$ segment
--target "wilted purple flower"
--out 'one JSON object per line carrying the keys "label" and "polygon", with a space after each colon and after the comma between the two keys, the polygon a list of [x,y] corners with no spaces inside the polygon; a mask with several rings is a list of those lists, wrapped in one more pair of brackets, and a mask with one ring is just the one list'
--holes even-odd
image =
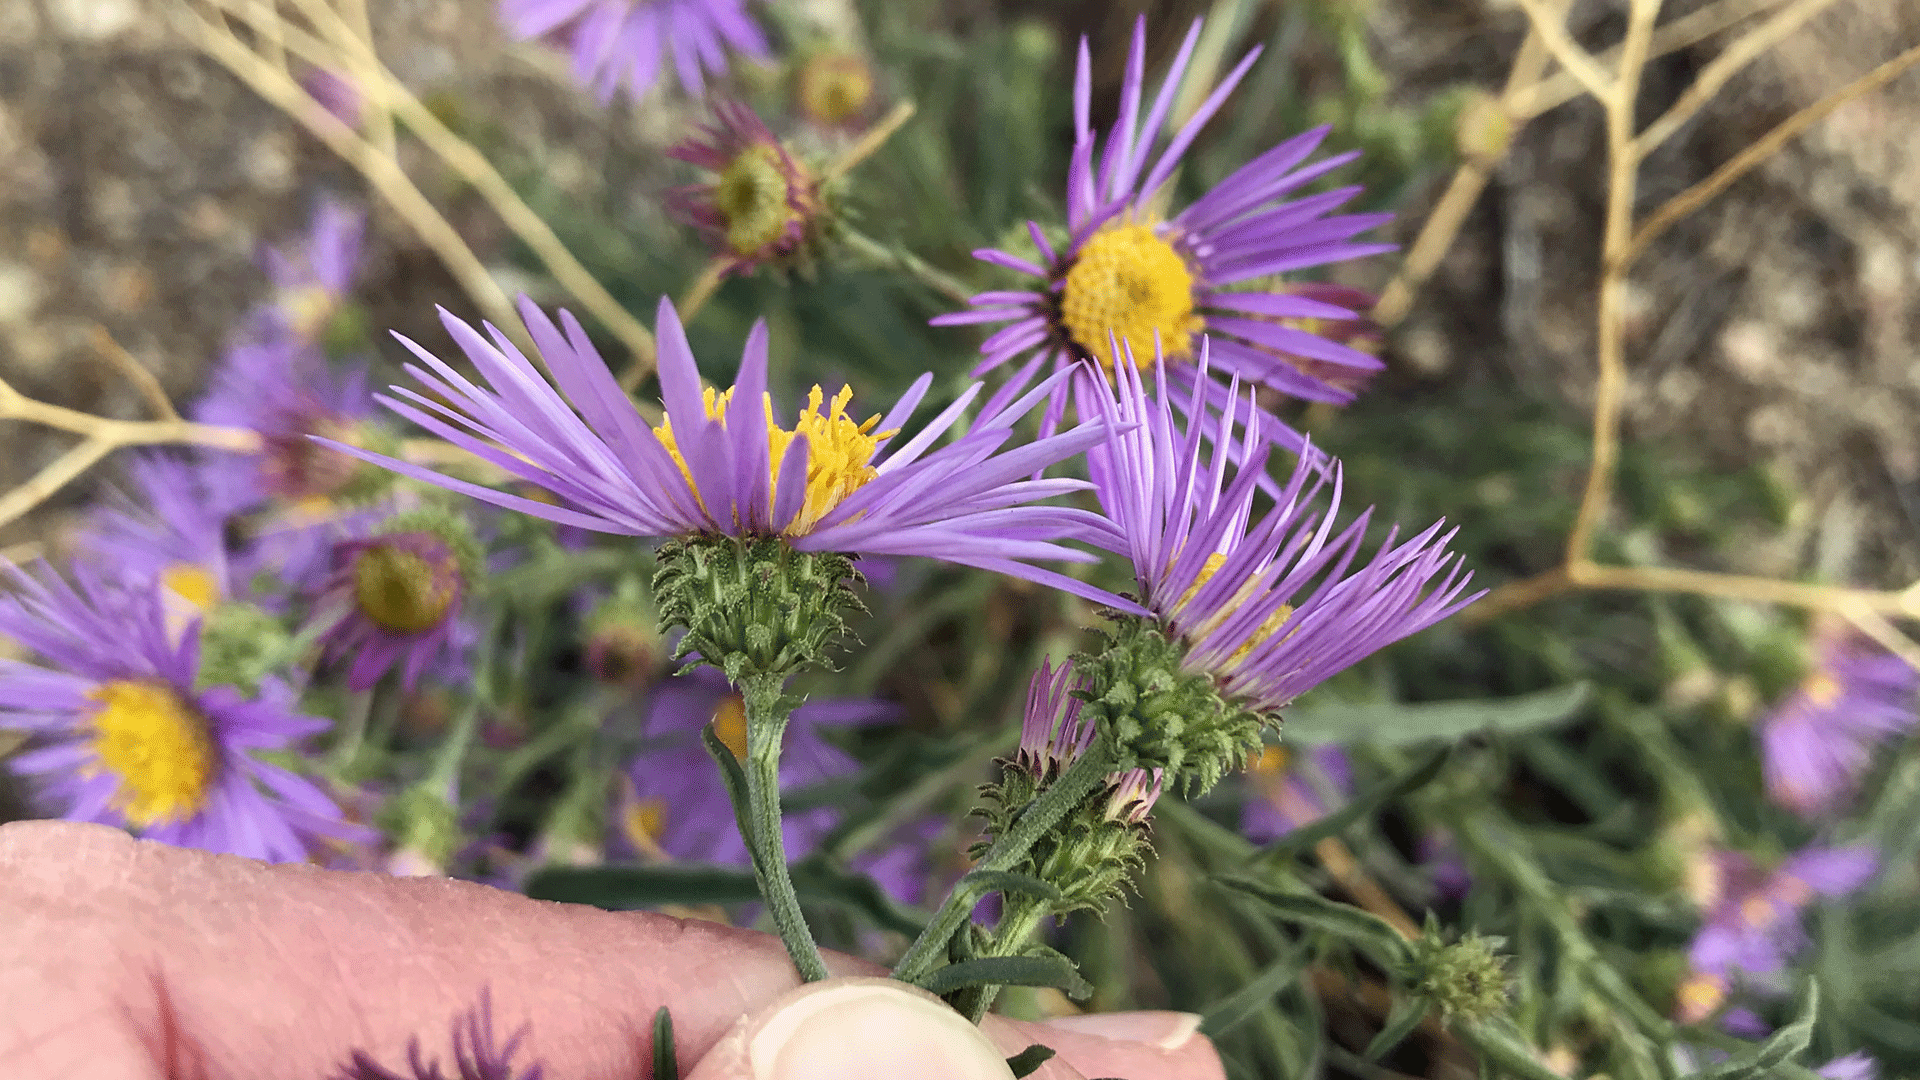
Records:
{"label": "wilted purple flower", "polygon": [[[644,730],[663,742],[638,756],[625,771],[617,817],[622,835],[636,852],[680,860],[745,866],[751,863],[719,772],[703,746],[699,732],[711,721],[718,739],[744,761],[747,749],[747,722],[743,702],[724,677],[709,668],[699,668],[664,682],[656,690]],[[824,728],[886,721],[897,713],[893,705],[868,699],[815,699],[795,709],[787,727],[781,758],[781,788],[788,793],[855,772],[857,763],[823,736]],[[838,821],[839,812],[829,805],[785,813],[782,827],[787,850],[795,855],[810,851]]]}
{"label": "wilted purple flower", "polygon": [[537,1062],[519,1071],[511,1063],[531,1028],[524,1024],[502,1044],[498,1043],[494,1028],[490,992],[483,988],[476,1007],[455,1017],[452,1024],[453,1074],[442,1073],[439,1060],[425,1058],[418,1036],[409,1040],[406,1068],[397,1072],[383,1068],[364,1050],[353,1050],[348,1063],[337,1070],[330,1080],[541,1080],[544,1068]]}
{"label": "wilted purple flower", "polygon": [[[1047,658],[1030,680],[1021,736],[1013,765],[1028,772],[1040,786],[1052,782],[1091,747],[1098,733],[1094,722],[1081,716],[1083,699],[1075,693],[1087,689],[1085,677],[1076,675],[1070,659],[1055,668]],[[1145,821],[1163,789],[1162,770],[1134,769],[1111,773],[1107,778],[1108,799],[1105,814],[1108,819],[1136,824]]]}
{"label": "wilted purple flower", "polygon": [[150,453],[134,458],[128,469],[132,492],[93,512],[78,545],[105,572],[129,587],[143,587],[156,580],[190,611],[205,611],[219,600],[236,593],[236,575],[228,552],[225,531],[228,515],[238,507],[223,507],[199,469],[181,456]]}
{"label": "wilted purple flower", "polygon": [[[1157,350],[1165,354],[1175,386],[1206,386],[1197,399],[1213,410],[1226,405],[1226,390],[1194,366],[1202,333],[1211,335],[1218,370],[1299,398],[1344,403],[1353,397],[1349,387],[1383,366],[1375,357],[1292,324],[1300,320],[1355,321],[1356,312],[1270,281],[1278,275],[1387,250],[1391,245],[1349,243],[1350,238],[1389,219],[1387,214],[1325,216],[1361,190],[1351,186],[1286,202],[1279,199],[1357,156],[1352,152],[1301,167],[1329,131],[1319,127],[1259,155],[1179,213],[1163,221],[1157,200],[1203,125],[1218,111],[1261,51],[1251,50],[1158,153],[1153,153],[1201,32],[1195,21],[1142,124],[1146,20],[1137,21],[1117,119],[1095,169],[1090,111],[1091,63],[1086,40],[1081,41],[1074,93],[1076,136],[1068,177],[1068,241],[1057,253],[1037,223],[1028,224],[1041,264],[998,250],[975,251],[978,259],[1040,279],[1033,291],[989,291],[972,297],[972,311],[939,316],[935,325],[1012,322],[985,342],[976,375],[1033,353],[1012,381],[1022,386],[1049,357],[1057,369],[1084,358],[1109,371],[1129,358],[1144,369]],[[1301,445],[1301,436],[1263,411],[1263,431],[1290,449]]]}
{"label": "wilted purple flower", "polygon": [[310,782],[254,755],[284,749],[328,727],[327,721],[294,713],[294,695],[283,683],[267,677],[251,701],[230,685],[196,690],[200,661],[198,621],[191,622],[178,642],[172,640],[158,586],[137,592],[109,587],[89,568],[77,568],[72,585],[50,569],[37,576],[9,567],[17,591],[0,601],[0,631],[43,658],[47,668],[0,659],[0,725],[31,734],[35,748],[10,759],[12,768],[40,779],[42,791],[62,805],[64,818],[124,827],[164,843],[275,861],[301,861],[319,838],[361,839],[361,831],[343,823],[339,807]]}
{"label": "wilted purple flower", "polygon": [[566,42],[572,57],[574,78],[606,103],[623,83],[633,98],[642,97],[655,85],[668,50],[682,87],[692,98],[704,95],[706,77],[724,75],[728,69],[727,48],[758,60],[769,57],[768,45],[758,25],[747,14],[744,0],[501,0],[501,14],[511,34],[520,41],[553,35]]}
{"label": "wilted purple flower", "polygon": [[1720,1008],[1732,984],[1743,977],[1749,982],[1779,973],[1809,942],[1799,917],[1815,898],[1844,896],[1865,886],[1880,871],[1879,855],[1869,846],[1841,848],[1809,847],[1791,856],[1770,874],[1762,871],[1740,852],[1714,852],[1721,888],[1689,950],[1690,975],[1679,990],[1678,1013],[1683,1022],[1697,1022]]}
{"label": "wilted purple flower", "polygon": [[1828,816],[1850,799],[1870,763],[1872,749],[1891,736],[1912,729],[1920,716],[1916,711],[1916,691],[1920,691],[1920,677],[1905,661],[1870,644],[1852,640],[1831,640],[1823,644],[1814,671],[1759,725],[1764,774],[1771,799],[1806,817]]}
{"label": "wilted purple flower", "polygon": [[724,100],[713,103],[717,122],[702,129],[699,138],[683,141],[667,151],[668,156],[694,164],[715,174],[710,182],[679,187],[667,192],[666,203],[681,218],[701,230],[717,251],[729,259],[726,274],[747,273],[762,263],[795,254],[805,241],[808,230],[822,209],[815,181],[806,167],[795,159],[747,104]]}
{"label": "wilted purple flower", "polygon": [[[1096,411],[1110,420],[1106,442],[1088,453],[1090,469],[1101,504],[1123,539],[1112,549],[1132,560],[1141,601],[1172,637],[1187,643],[1186,669],[1211,673],[1224,693],[1263,713],[1277,711],[1320,682],[1386,645],[1434,624],[1479,596],[1461,597],[1472,577],[1445,547],[1452,535],[1438,523],[1396,545],[1397,525],[1371,560],[1348,572],[1360,555],[1371,507],[1335,536],[1332,532],[1342,485],[1340,464],[1304,456],[1264,517],[1254,519],[1254,502],[1270,450],[1249,393],[1243,401],[1236,376],[1214,421],[1202,412],[1208,348],[1203,338],[1183,431],[1173,415],[1164,364],[1156,368],[1157,396],[1148,398],[1140,373],[1126,364],[1117,370],[1117,392],[1103,380],[1083,378],[1075,385],[1098,399]],[[1323,514],[1315,504],[1330,475],[1333,495]],[[1244,439],[1234,446],[1234,424],[1245,419]],[[1229,458],[1238,468],[1228,480]]]}
{"label": "wilted purple flower", "polygon": [[317,620],[331,623],[321,639],[329,658],[352,657],[347,679],[350,690],[370,690],[390,668],[401,667],[403,685],[410,690],[427,666],[460,643],[462,608],[475,570],[449,540],[428,529],[407,529],[339,543],[334,547],[334,572],[316,606]]}
{"label": "wilted purple flower", "polygon": [[1013,425],[1054,387],[1051,383],[979,420],[962,436],[935,450],[980,389],[976,384],[908,441],[893,442],[932,384],[924,374],[886,416],[859,423],[844,413],[852,392],[843,390],[828,403],[817,386],[792,430],[777,426],[767,385],[767,331],[761,322],[750,332],[734,389],[702,391],[696,364],[672,305],[663,299],[658,310],[659,371],[667,421],[653,429],[640,417],[575,319],[562,311],[565,335],[530,301],[520,305],[526,324],[561,389],[557,391],[504,335],[490,327],[491,344],[467,324],[443,313],[445,326],[494,388],[482,390],[413,342],[401,339],[427,367],[409,365],[408,371],[432,396],[396,387],[413,405],[382,397],[387,406],[452,443],[559,497],[552,505],[494,490],[326,439],[324,444],[414,478],[551,521],[614,534],[668,537],[712,534],[781,536],[797,550],[928,556],[1037,581],[1096,601],[1123,604],[1118,598],[1026,560],[1092,561],[1093,557],[1055,542],[1112,533],[1111,525],[1085,511],[1034,502],[1089,486],[1070,479],[1030,480],[1033,472],[1080,453],[1103,437],[1103,425],[1092,424],[1001,452],[1013,435]]}
{"label": "wilted purple flower", "polygon": [[1353,781],[1351,765],[1344,751],[1335,745],[1318,746],[1298,760],[1287,747],[1268,744],[1248,764],[1249,795],[1242,809],[1240,832],[1255,843],[1266,844],[1327,815],[1352,797]]}

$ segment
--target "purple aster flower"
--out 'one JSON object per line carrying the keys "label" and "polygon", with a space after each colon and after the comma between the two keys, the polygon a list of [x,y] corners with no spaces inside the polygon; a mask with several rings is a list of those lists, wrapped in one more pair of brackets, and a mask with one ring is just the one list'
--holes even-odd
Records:
{"label": "purple aster flower", "polygon": [[[1217,421],[1200,413],[1208,350],[1203,338],[1184,432],[1172,413],[1165,364],[1156,368],[1157,398],[1148,398],[1139,372],[1123,364],[1112,392],[1105,381],[1083,377],[1076,386],[1098,398],[1097,411],[1109,419],[1108,439],[1089,453],[1090,470],[1101,503],[1124,540],[1112,549],[1131,559],[1142,602],[1173,639],[1186,641],[1186,669],[1213,674],[1222,692],[1261,712],[1275,712],[1317,684],[1375,651],[1444,619],[1480,595],[1461,597],[1472,577],[1445,546],[1452,536],[1439,522],[1398,544],[1396,525],[1372,559],[1349,572],[1360,556],[1371,507],[1336,535],[1333,529],[1342,487],[1340,464],[1303,456],[1272,508],[1256,520],[1253,505],[1271,447],[1261,435],[1261,416],[1233,379]],[[1323,514],[1316,503],[1330,476],[1333,495]],[[1234,426],[1244,407],[1245,432],[1235,449]],[[1209,460],[1202,429],[1214,447]],[[1228,459],[1238,463],[1229,481]]]}
{"label": "purple aster flower", "polygon": [[0,660],[0,725],[29,732],[36,747],[10,760],[16,771],[39,778],[42,792],[63,806],[63,818],[125,827],[150,840],[279,862],[302,860],[321,839],[360,840],[363,832],[343,822],[340,808],[309,781],[255,756],[258,752],[284,750],[328,727],[327,721],[294,713],[294,694],[276,679],[262,679],[258,696],[249,700],[231,685],[196,689],[200,661],[198,621],[189,624],[177,644],[171,637],[158,587],[136,592],[110,587],[88,568],[76,569],[73,585],[49,569],[38,577],[9,566],[17,591],[0,602],[0,631],[41,657],[48,667]]}
{"label": "purple aster flower", "polygon": [[1835,1080],[1876,1080],[1879,1074],[1877,1064],[1872,1057],[1863,1051],[1856,1051],[1831,1061],[1815,1070],[1819,1075]]}
{"label": "purple aster flower", "polygon": [[334,571],[316,605],[316,621],[331,624],[320,640],[329,658],[352,657],[347,679],[350,690],[370,690],[389,669],[401,667],[403,686],[412,690],[426,667],[450,651],[472,643],[472,631],[461,621],[463,603],[477,576],[480,552],[469,536],[448,535],[452,530],[410,526],[397,519],[375,536],[340,542],[334,546]]}
{"label": "purple aster flower", "polygon": [[668,155],[714,173],[712,182],[677,187],[666,194],[667,206],[683,220],[699,229],[718,253],[729,260],[726,274],[745,274],[764,262],[779,260],[799,252],[822,208],[815,180],[807,168],[795,159],[747,104],[722,100],[713,104],[717,122],[702,129],[699,137],[669,148]]}
{"label": "purple aster flower", "polygon": [[1351,765],[1344,751],[1333,745],[1316,747],[1297,762],[1287,747],[1269,744],[1249,763],[1247,771],[1251,791],[1242,811],[1240,831],[1255,843],[1267,844],[1325,816],[1352,797],[1353,783]]}
{"label": "purple aster flower", "polygon": [[1827,817],[1844,806],[1871,765],[1871,750],[1892,736],[1913,729],[1917,719],[1915,694],[1920,688],[1920,677],[1905,661],[1868,643],[1843,639],[1823,643],[1815,668],[1796,691],[1759,723],[1762,758],[1768,793],[1774,801],[1808,818]]}
{"label": "purple aster flower", "polygon": [[1763,979],[1785,970],[1792,957],[1809,943],[1799,916],[1818,897],[1840,897],[1862,888],[1879,872],[1880,858],[1870,847],[1856,846],[1843,848],[1809,847],[1793,855],[1771,873],[1763,872],[1741,853],[1724,851],[1714,854],[1721,888],[1688,952],[1692,973],[1680,988],[1678,1010],[1683,1022],[1698,1022],[1719,1008],[1736,978]]}
{"label": "purple aster flower", "polygon": [[425,1058],[418,1036],[409,1041],[406,1068],[397,1072],[381,1067],[365,1050],[354,1050],[348,1063],[337,1070],[330,1080],[540,1080],[543,1074],[541,1064],[535,1063],[520,1071],[511,1063],[531,1029],[523,1024],[502,1044],[498,1042],[494,1027],[490,992],[484,988],[474,1008],[455,1017],[452,1024],[453,1074],[442,1073],[439,1061]]}
{"label": "purple aster flower", "polygon": [[317,350],[287,337],[240,340],[223,358],[204,397],[193,410],[193,418],[204,423],[250,429],[262,435],[262,450],[256,455],[221,455],[207,471],[221,503],[245,507],[272,501],[295,507],[311,516],[326,512],[356,476],[356,462],[310,440],[311,435],[326,435],[345,442],[360,441],[372,404],[363,367],[336,374]]}
{"label": "purple aster flower", "polygon": [[[263,256],[267,273],[278,294],[277,304],[266,313],[269,330],[282,329],[303,342],[316,340],[332,318],[351,287],[358,268],[365,225],[363,214],[329,198],[317,206],[307,235],[298,247],[268,249]],[[330,73],[315,72],[339,83]]]}
{"label": "purple aster flower", "polygon": [[[1092,746],[1098,732],[1092,720],[1082,716],[1083,696],[1089,686],[1084,677],[1076,674],[1071,659],[1054,668],[1049,658],[1036,670],[1030,682],[1018,748],[1012,766],[1027,771],[1041,787],[1053,781]],[[1108,799],[1104,815],[1109,819],[1136,824],[1144,822],[1163,790],[1163,771],[1136,768],[1112,773],[1107,778]]]}
{"label": "purple aster flower", "polygon": [[623,82],[632,98],[642,97],[655,85],[668,51],[682,87],[692,98],[704,95],[706,77],[724,75],[728,69],[727,49],[764,61],[770,54],[764,34],[747,13],[744,0],[501,0],[501,14],[511,34],[519,41],[552,36],[566,44],[572,56],[574,78],[606,104]]}
{"label": "purple aster flower", "polygon": [[[1129,357],[1143,369],[1156,351],[1163,352],[1177,387],[1205,386],[1202,402],[1212,410],[1227,405],[1226,387],[1208,382],[1194,363],[1202,334],[1211,335],[1218,370],[1294,397],[1342,403],[1352,399],[1351,387],[1382,366],[1376,357],[1303,328],[1297,320],[1355,321],[1355,311],[1274,281],[1281,274],[1388,250],[1391,245],[1350,243],[1350,238],[1389,219],[1383,214],[1326,216],[1361,190],[1353,186],[1283,202],[1286,196],[1357,156],[1351,152],[1302,166],[1329,131],[1320,127],[1267,150],[1171,218],[1161,218],[1158,199],[1203,125],[1217,112],[1260,53],[1252,50],[1156,155],[1154,151],[1202,29],[1195,21],[1142,123],[1146,20],[1137,21],[1117,118],[1095,169],[1095,135],[1090,125],[1091,62],[1085,38],[1081,41],[1074,93],[1076,133],[1067,184],[1068,240],[1057,252],[1036,222],[1028,225],[1041,262],[990,249],[974,252],[983,261],[1039,279],[1031,291],[988,291],[971,298],[973,310],[937,317],[934,324],[1011,323],[984,342],[976,375],[1031,354],[1012,381],[1022,386],[1048,358],[1058,368],[1086,359],[1107,370]],[[1302,437],[1268,414],[1262,428],[1280,444],[1298,449]],[[1065,407],[1057,397],[1050,418]]]}
{"label": "purple aster flower", "polygon": [[[625,774],[617,817],[623,836],[640,855],[747,867],[750,859],[719,772],[701,743],[700,732],[711,721],[717,737],[743,760],[748,746],[744,703],[723,676],[708,668],[698,668],[659,685],[644,727],[663,744],[636,757]],[[822,735],[828,727],[879,722],[893,718],[897,710],[887,703],[863,699],[815,699],[793,710],[781,754],[781,788],[787,793],[855,772],[857,763]],[[787,851],[796,855],[811,850],[838,821],[838,810],[827,805],[784,814],[783,827]]]}
{"label": "purple aster flower", "polygon": [[1093,561],[1093,556],[1060,545],[1058,539],[1114,539],[1111,526],[1095,514],[1035,502],[1088,487],[1082,480],[1030,478],[1036,471],[1080,453],[1103,438],[1105,425],[1094,423],[1006,450],[1015,423],[1049,393],[1065,373],[1007,406],[990,412],[963,434],[936,449],[981,389],[976,383],[909,440],[893,439],[926,395],[932,375],[923,375],[887,415],[857,422],[845,414],[850,390],[827,400],[817,386],[791,430],[777,425],[767,391],[767,331],[759,322],[749,335],[734,389],[703,392],[694,359],[671,303],[663,299],[658,310],[659,370],[667,420],[655,429],[642,420],[575,319],[561,312],[565,335],[530,301],[520,305],[526,324],[561,389],[556,390],[503,334],[488,326],[493,342],[445,312],[442,322],[493,387],[483,390],[409,340],[401,339],[426,366],[407,369],[427,393],[395,387],[412,404],[381,397],[390,408],[432,432],[557,497],[556,506],[448,477],[424,468],[328,440],[320,442],[408,476],[548,520],[613,534],[667,537],[715,534],[780,536],[797,550],[927,556],[1041,582],[1099,602],[1130,606],[1109,594],[1027,560]]}
{"label": "purple aster flower", "polygon": [[238,507],[223,507],[201,471],[186,459],[172,454],[144,454],[133,459],[128,469],[132,492],[91,513],[89,525],[78,542],[82,551],[106,573],[127,586],[139,588],[157,580],[188,612],[204,612],[220,599],[236,594],[237,576],[227,548],[225,531],[228,515]]}

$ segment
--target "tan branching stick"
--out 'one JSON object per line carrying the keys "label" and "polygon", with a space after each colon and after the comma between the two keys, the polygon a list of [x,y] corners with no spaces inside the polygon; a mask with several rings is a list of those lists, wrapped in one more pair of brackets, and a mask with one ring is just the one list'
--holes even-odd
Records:
{"label": "tan branching stick", "polygon": [[93,346],[124,376],[135,386],[158,417],[163,420],[180,420],[179,415],[156,377],[142,364],[122,347],[103,326],[96,326],[92,333]]}
{"label": "tan branching stick", "polygon": [[229,28],[183,6],[174,7],[183,32],[210,57],[234,74],[264,99],[288,114],[361,174],[441,260],[481,312],[532,356],[534,349],[504,291],[458,233],[409,178],[395,159],[386,155],[329,112],[286,72],[277,68],[236,37]]}
{"label": "tan branching stick", "polygon": [[847,174],[850,170],[873,154],[915,114],[916,106],[912,101],[902,101],[896,105],[855,142],[822,169],[821,183],[829,183]]}
{"label": "tan branching stick", "polygon": [[[1735,25],[1746,18],[1782,4],[1787,0],[1722,0],[1656,28],[1650,47],[1650,58],[1663,56],[1698,43]],[[1515,97],[1514,106],[1516,115],[1531,119],[1580,96],[1585,91],[1570,73],[1562,72],[1536,82]],[[1620,50],[1616,45],[1596,55],[1596,60],[1604,67],[1617,66]]]}
{"label": "tan branching stick", "polygon": [[[21,420],[80,434],[84,439],[20,485],[0,496],[0,526],[10,523],[38,505],[118,448],[145,445],[188,444],[246,453],[259,451],[259,435],[249,430],[200,424],[179,419],[176,414],[166,420],[132,421],[101,417],[26,397],[0,379],[0,420]],[[170,404],[165,411],[174,413]]]}
{"label": "tan branching stick", "polygon": [[1593,96],[1604,103],[1615,95],[1613,81],[1592,56],[1570,36],[1563,21],[1565,12],[1551,7],[1546,0],[1520,0],[1520,5],[1529,17],[1533,31],[1538,34],[1555,59]]}

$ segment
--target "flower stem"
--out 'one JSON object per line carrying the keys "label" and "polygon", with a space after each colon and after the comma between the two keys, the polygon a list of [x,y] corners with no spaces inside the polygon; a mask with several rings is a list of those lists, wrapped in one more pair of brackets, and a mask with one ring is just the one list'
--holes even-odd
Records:
{"label": "flower stem", "polygon": [[[980,952],[983,957],[1019,956],[1047,913],[1045,906],[1026,897],[1005,900],[1001,917],[994,929],[994,939]],[[978,1024],[990,1010],[1002,988],[1001,984],[986,984],[973,988],[962,1009],[973,1023]]]}
{"label": "flower stem", "polygon": [[752,861],[762,894],[802,981],[815,981],[827,978],[829,974],[801,910],[789,872],[780,807],[779,760],[783,736],[791,711],[783,693],[784,675],[764,674],[744,677],[740,685],[744,700],[749,745],[745,764],[750,828],[744,839],[753,853]]}
{"label": "flower stem", "polygon": [[910,252],[896,246],[884,244],[846,225],[841,225],[837,236],[852,250],[877,264],[896,267],[950,300],[964,305],[975,291],[954,277],[934,267]]}
{"label": "flower stem", "polygon": [[[1103,784],[1112,769],[1113,754],[1108,740],[1102,736],[1025,809],[1009,831],[996,840],[976,865],[974,871],[1008,871],[1014,869],[1040,839],[1049,833],[1071,810]],[[956,889],[895,967],[893,977],[913,984],[928,974],[947,953],[952,936],[964,925],[978,897],[965,890]]]}

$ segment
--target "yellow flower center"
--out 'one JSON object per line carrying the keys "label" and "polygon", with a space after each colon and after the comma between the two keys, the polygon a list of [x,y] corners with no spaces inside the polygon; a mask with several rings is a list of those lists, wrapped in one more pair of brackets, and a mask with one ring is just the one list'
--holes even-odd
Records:
{"label": "yellow flower center", "polygon": [[874,86],[872,74],[865,63],[856,56],[825,54],[808,61],[799,72],[798,100],[804,112],[817,121],[827,124],[838,124],[854,116],[871,98]]}
{"label": "yellow flower center", "polygon": [[717,706],[712,719],[716,736],[734,755],[737,759],[744,760],[748,753],[748,731],[743,699],[738,695],[730,695]]}
{"label": "yellow flower center", "polygon": [[726,238],[729,249],[741,256],[752,256],[782,239],[791,225],[803,217],[789,200],[790,179],[778,148],[764,144],[756,144],[744,149],[720,174],[713,189],[713,202],[726,224]]}
{"label": "yellow flower center", "polygon": [[162,584],[197,610],[205,611],[218,599],[220,590],[214,575],[203,567],[189,563],[176,563],[166,568],[162,574]]}
{"label": "yellow flower center", "polygon": [[652,850],[657,848],[664,834],[668,810],[666,801],[656,798],[645,798],[636,801],[625,809],[622,824],[628,838],[640,850]]}
{"label": "yellow flower center", "polygon": [[1727,984],[1718,976],[1705,973],[1694,973],[1682,982],[1676,993],[1676,1011],[1680,1020],[1689,1023],[1697,1023],[1716,1012],[1727,998]]}
{"label": "yellow flower center", "polygon": [[100,765],[118,775],[121,784],[112,802],[131,824],[142,829],[160,822],[185,820],[203,808],[217,766],[215,750],[202,717],[167,685],[138,681],[117,681],[103,684],[88,695],[101,706],[93,718],[93,749]]}
{"label": "yellow flower center", "polygon": [[1286,772],[1290,759],[1290,752],[1286,747],[1268,744],[1250,759],[1247,765],[1247,772],[1260,776],[1274,776]]}
{"label": "yellow flower center", "polygon": [[[844,413],[853,393],[850,387],[843,388],[828,402],[818,384],[809,393],[807,405],[797,417],[795,430],[781,429],[774,420],[771,394],[765,397],[770,456],[770,479],[777,485],[783,457],[796,435],[806,435],[808,451],[804,506],[785,530],[786,535],[804,535],[848,496],[879,475],[870,463],[881,440],[897,434],[897,430],[874,432],[880,418],[877,414],[858,424]],[[705,392],[705,409],[710,419],[723,423],[733,391],[719,392],[709,387]],[[693,479],[677,447],[669,420],[653,430],[691,484]]]}
{"label": "yellow flower center", "polygon": [[1835,703],[1841,695],[1842,689],[1837,680],[1825,671],[1816,671],[1807,677],[1802,688],[1811,703],[1817,707],[1824,708],[1829,707]]}
{"label": "yellow flower center", "polygon": [[1194,311],[1192,276],[1180,255],[1148,225],[1128,224],[1105,228],[1086,241],[1064,279],[1060,319],[1073,339],[1110,370],[1115,362],[1109,334],[1131,351],[1135,365],[1145,370],[1153,364],[1156,336],[1167,359],[1190,356],[1193,336],[1205,323]]}
{"label": "yellow flower center", "polygon": [[[1277,635],[1293,610],[1290,605],[1282,604],[1266,619],[1228,659],[1228,665],[1236,664],[1243,659],[1256,647]],[[1231,598],[1191,632],[1191,637],[1197,639],[1208,635],[1236,611],[1256,598],[1257,582],[1250,580]],[[1195,581],[1182,595],[1173,607],[1175,611],[1185,607],[1225,562],[1225,554],[1216,553],[1208,557]]]}
{"label": "yellow flower center", "polygon": [[440,624],[455,596],[457,585],[454,575],[443,571],[418,554],[390,545],[378,545],[364,550],[354,562],[353,579],[356,599],[361,612],[379,627],[397,633],[420,633]]}

